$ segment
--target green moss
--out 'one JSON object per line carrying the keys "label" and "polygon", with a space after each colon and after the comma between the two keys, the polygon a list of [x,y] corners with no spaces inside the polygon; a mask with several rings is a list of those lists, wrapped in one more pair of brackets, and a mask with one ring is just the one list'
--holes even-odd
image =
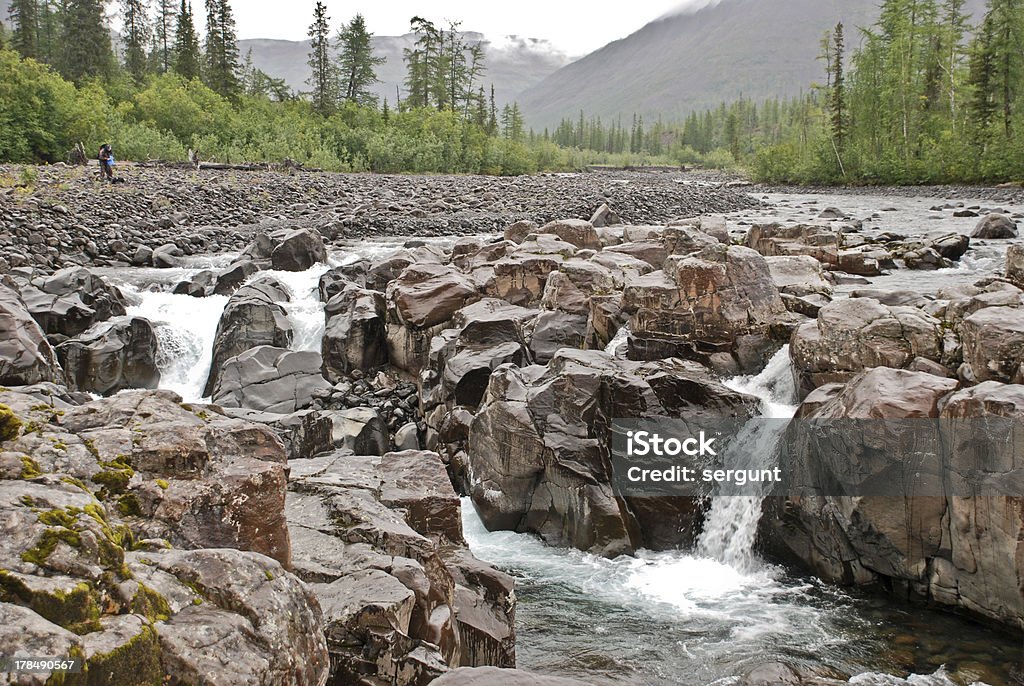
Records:
{"label": "green moss", "polygon": [[39,464],[32,457],[25,455],[27,456],[22,456],[21,461],[23,466],[20,475],[22,479],[29,480],[37,478],[41,476],[43,472]]}
{"label": "green moss", "polygon": [[35,499],[28,495],[23,495],[19,500],[24,506],[29,507],[35,507]]}
{"label": "green moss", "polygon": [[21,554],[21,560],[39,566],[43,566],[56,549],[58,543],[63,542],[72,547],[77,548],[82,544],[80,536],[77,531],[61,527],[51,527],[44,531],[35,545]]}
{"label": "green moss", "polygon": [[265,570],[265,575],[267,579],[267,580],[272,581],[275,579],[274,574],[269,570]]}
{"label": "green moss", "polygon": [[149,685],[157,686],[163,683],[163,671],[161,667],[158,639],[153,627],[145,626],[137,635],[124,644],[105,654],[96,654],[91,657],[88,664],[89,686],[117,686],[130,683],[140,686]]}
{"label": "green moss", "polygon": [[72,485],[82,490],[91,495],[92,491],[80,480],[74,477],[68,476],[63,476],[61,479],[62,482],[67,484]]}
{"label": "green moss", "polygon": [[22,427],[22,422],[7,405],[0,404],[0,443],[8,441],[17,437]]}
{"label": "green moss", "polygon": [[97,448],[96,449],[95,442],[91,439],[83,439],[82,442],[86,449],[92,456],[98,460],[100,459],[100,455]]}
{"label": "green moss", "polygon": [[5,572],[0,572],[0,600],[24,604],[44,618],[79,635],[102,629],[98,622],[100,615],[100,606],[99,595],[89,583],[82,581],[69,590],[33,591],[19,579]]}
{"label": "green moss", "polygon": [[125,494],[118,499],[117,504],[117,508],[120,513],[125,516],[141,516],[142,512],[140,503],[137,497],[133,494]]}
{"label": "green moss", "polygon": [[76,513],[72,510],[54,509],[38,514],[38,520],[44,524],[52,527],[56,526],[71,529],[77,524],[77,518]]}
{"label": "green moss", "polygon": [[127,489],[128,484],[135,473],[128,456],[120,455],[113,460],[100,463],[104,470],[91,477],[94,482],[101,485],[103,489],[99,495],[102,500],[111,496],[124,493]]}
{"label": "green moss", "polygon": [[33,420],[23,425],[24,432],[22,433],[26,434],[35,433],[41,435],[43,430],[43,426],[38,422]]}
{"label": "green moss", "polygon": [[163,490],[167,490],[170,484],[167,480],[163,479],[156,479],[155,482],[157,486]]}
{"label": "green moss", "polygon": [[139,588],[131,602],[131,612],[142,615],[153,622],[167,620],[171,615],[169,604],[165,597],[153,589],[142,583],[139,583]]}

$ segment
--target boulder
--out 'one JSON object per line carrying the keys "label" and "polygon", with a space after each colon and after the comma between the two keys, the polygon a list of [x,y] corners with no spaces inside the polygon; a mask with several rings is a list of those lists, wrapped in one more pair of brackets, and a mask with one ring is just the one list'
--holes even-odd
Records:
{"label": "boulder", "polygon": [[288,302],[289,294],[282,284],[271,278],[261,278],[240,288],[230,297],[219,321],[215,338],[209,375],[204,392],[204,397],[210,396],[217,385],[223,366],[227,360],[255,347],[264,345],[286,348],[292,344],[293,328],[286,312],[280,303]]}
{"label": "boulder", "polygon": [[213,272],[209,270],[203,270],[175,285],[172,293],[186,295],[199,298],[205,297],[211,293],[215,280],[215,276]]}
{"label": "boulder", "polygon": [[773,256],[765,258],[772,280],[781,293],[801,297],[815,294],[831,296],[833,291],[833,282],[830,277],[822,268],[821,263],[815,258],[805,255]]}
{"label": "boulder", "polygon": [[1010,383],[1024,383],[1024,307],[990,307],[981,309],[966,317],[961,324],[960,331],[963,348],[963,356],[968,378],[976,382],[992,380]]}
{"label": "boulder", "polygon": [[[670,357],[698,357],[719,352],[736,351],[739,341],[747,337],[767,339],[770,324],[786,310],[764,258],[748,248],[715,244],[689,256],[670,256],[663,269],[644,276],[627,278],[623,298],[623,310],[630,315],[629,355],[631,359],[649,360]],[[759,368],[755,360],[752,365]]]}
{"label": "boulder", "polygon": [[952,261],[945,258],[937,251],[932,248],[922,248],[920,249],[908,251],[903,254],[904,263],[908,269],[917,270],[934,270],[948,268],[954,265]]}
{"label": "boulder", "polygon": [[859,372],[874,367],[906,368],[918,357],[938,362],[943,362],[943,335],[941,321],[915,308],[902,306],[887,306],[872,298],[848,298],[835,301],[821,308],[817,320],[802,324],[793,335],[790,348],[794,375],[802,398],[815,388],[830,383],[848,381]]}
{"label": "boulder", "polygon": [[539,228],[536,233],[553,235],[568,243],[580,249],[600,250],[602,246],[599,236],[590,222],[576,219],[566,219],[553,221]]}
{"label": "boulder", "polygon": [[980,220],[973,231],[970,237],[982,239],[1007,239],[1016,238],[1018,235],[1016,224],[1011,218],[1003,214],[994,212],[987,215]]}
{"label": "boulder", "polygon": [[387,426],[376,410],[366,407],[358,407],[345,410],[319,410],[306,413],[302,416],[300,425],[294,430],[290,455],[294,458],[311,458],[326,452],[342,450],[358,455],[382,455],[390,450],[390,441]]}
{"label": "boulder", "polygon": [[310,406],[316,396],[322,393],[330,393],[332,386],[322,375],[322,357],[318,352],[294,352],[281,348],[263,345],[250,349],[224,362],[212,393],[213,402],[224,407],[246,408],[282,414],[287,414]]}
{"label": "boulder", "polygon": [[22,289],[22,294],[27,308],[46,333],[72,337],[82,333],[94,324],[126,313],[126,301],[120,291],[83,267],[73,267],[61,270],[34,285]]}
{"label": "boulder", "polygon": [[1008,250],[1006,264],[1006,275],[1009,280],[1024,288],[1024,245],[1011,245]]}
{"label": "boulder", "polygon": [[326,326],[322,343],[322,352],[325,376],[334,383],[339,382],[353,371],[368,372],[387,363],[387,341],[386,308],[383,294],[358,287],[354,284],[347,284],[329,300],[325,307]]}
{"label": "boulder", "polygon": [[966,253],[970,246],[970,238],[965,235],[952,232],[933,232],[928,234],[924,238],[925,246],[933,250],[947,260],[957,261]]}
{"label": "boulder", "polygon": [[0,284],[0,385],[18,386],[35,384],[41,382],[58,382],[63,376],[55,353],[39,325],[29,313],[17,292]]}
{"label": "boulder", "polygon": [[153,325],[146,319],[126,316],[113,319],[97,325],[78,337],[69,340],[57,346],[56,353],[65,372],[69,389],[107,395],[131,388],[142,389],[153,389],[159,385],[160,377],[158,366],[158,340]]}
{"label": "boulder", "polygon": [[503,233],[504,240],[519,244],[525,241],[528,236],[538,232],[538,225],[531,221],[523,220],[514,223],[505,229]]}
{"label": "boulder", "polygon": [[525,241],[517,248],[493,264],[493,278],[487,291],[488,295],[504,300],[514,305],[526,306],[538,303],[544,292],[548,276],[559,268],[565,260],[574,256],[576,252],[576,246],[551,235],[537,235]]}
{"label": "boulder", "polygon": [[273,232],[269,235],[273,245],[269,256],[274,270],[296,272],[306,271],[318,263],[325,263],[327,259],[327,253],[323,240],[318,231],[311,229],[297,229]]}
{"label": "boulder", "polygon": [[829,269],[861,276],[879,276],[884,269],[895,267],[890,252],[853,240],[839,228],[831,224],[819,224],[783,226],[778,224],[752,225],[746,240],[747,246],[766,256],[807,255],[815,258]]}
{"label": "boulder", "polygon": [[602,203],[595,211],[591,217],[589,223],[596,228],[601,228],[621,224],[621,219],[617,213],[606,203]]}
{"label": "boulder", "polygon": [[537,364],[545,364],[552,359],[557,351],[564,348],[579,350],[583,348],[587,335],[589,318],[588,314],[576,315],[550,311],[546,311],[538,315],[534,323],[533,331],[530,340],[530,350]]}
{"label": "boulder", "polygon": [[182,250],[175,243],[169,243],[160,246],[154,249],[150,258],[153,266],[157,268],[173,268],[180,267],[184,264],[182,258],[184,254]]}
{"label": "boulder", "polygon": [[241,287],[248,279],[259,271],[260,267],[254,262],[250,260],[237,260],[214,275],[214,281],[212,289],[212,293],[219,295],[231,295]]}
{"label": "boulder", "polygon": [[721,386],[703,366],[678,360],[644,364],[617,359],[605,352],[560,350],[546,367],[503,365],[493,372],[484,401],[471,426],[468,454],[474,480],[471,495],[488,529],[537,533],[552,545],[569,546],[612,557],[643,547],[662,548],[692,543],[702,520],[701,502],[690,498],[645,499],[616,497],[612,487],[608,434],[612,418],[668,416],[705,411],[721,416],[748,416],[753,409],[751,399]]}

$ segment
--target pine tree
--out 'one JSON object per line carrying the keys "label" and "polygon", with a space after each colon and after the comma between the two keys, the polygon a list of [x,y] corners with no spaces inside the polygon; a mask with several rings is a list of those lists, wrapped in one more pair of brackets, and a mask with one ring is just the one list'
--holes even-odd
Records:
{"label": "pine tree", "polygon": [[844,73],[845,44],[843,23],[836,24],[832,37],[832,54],[833,63],[830,71],[832,84],[829,96],[830,120],[832,138],[837,150],[842,150],[846,137],[845,82]]}
{"label": "pine tree", "polygon": [[36,0],[12,0],[9,10],[9,18],[11,26],[11,46],[24,57],[36,59],[40,58],[39,33],[40,28],[39,21],[39,15]]}
{"label": "pine tree", "polygon": [[61,36],[62,50],[59,62],[60,73],[66,78],[79,84],[88,79],[109,76],[113,70],[114,58],[110,37],[109,29],[106,23],[103,3],[99,0],[66,0],[62,14],[63,26]]}
{"label": "pine tree", "polygon": [[150,28],[148,24],[147,6],[145,0],[121,0],[121,16],[123,24],[124,66],[136,83],[142,83],[145,77],[148,65],[145,48],[149,40]]}
{"label": "pine tree", "polygon": [[157,0],[155,20],[153,26],[153,44],[152,59],[155,70],[159,73],[165,73],[171,70],[173,59],[173,48],[175,41],[175,28],[176,12],[174,0]]}
{"label": "pine tree", "polygon": [[50,64],[55,64],[61,51],[60,39],[62,28],[62,18],[60,14],[62,5],[58,0],[38,0],[37,4],[39,19],[39,34],[38,38],[40,55],[40,59]]}
{"label": "pine tree", "polygon": [[180,8],[177,18],[173,51],[173,70],[186,80],[198,79],[201,75],[199,43],[194,23],[191,4],[188,0],[181,0]]}
{"label": "pine tree", "polygon": [[9,49],[8,36],[8,31],[3,21],[0,21],[0,50],[5,50]]}
{"label": "pine tree", "polygon": [[487,132],[490,136],[496,136],[498,131],[498,125],[497,110],[494,85],[493,82],[490,86],[490,92],[487,124],[486,128]]}
{"label": "pine tree", "polygon": [[406,104],[413,108],[423,108],[431,106],[435,76],[434,69],[437,64],[440,51],[441,35],[433,23],[416,15],[410,22],[411,32],[419,37],[413,47],[404,50],[407,73],[405,84],[407,91]]}
{"label": "pine tree", "polygon": [[341,95],[344,100],[365,105],[376,105],[377,97],[370,91],[370,87],[377,82],[376,67],[384,63],[387,59],[374,55],[372,44],[373,34],[367,30],[364,17],[358,13],[351,21],[340,30],[337,39],[337,47],[339,55],[339,65],[341,76]]}
{"label": "pine tree", "polygon": [[237,98],[241,91],[239,53],[234,19],[229,0],[206,0],[207,18],[207,26],[204,79],[209,87],[222,96],[233,99]]}
{"label": "pine tree", "polygon": [[307,62],[312,72],[306,82],[312,89],[312,98],[313,108],[326,117],[334,111],[338,98],[338,78],[337,71],[330,53],[329,18],[324,2],[317,2],[314,11],[314,19],[307,32],[312,42]]}

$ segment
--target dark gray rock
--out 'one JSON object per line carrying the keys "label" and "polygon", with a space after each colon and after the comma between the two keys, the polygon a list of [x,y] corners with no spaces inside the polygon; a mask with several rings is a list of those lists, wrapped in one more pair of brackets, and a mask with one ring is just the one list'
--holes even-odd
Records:
{"label": "dark gray rock", "polygon": [[988,239],[1005,239],[1016,238],[1018,235],[1016,224],[1011,218],[1003,214],[997,213],[990,213],[980,220],[971,235],[973,238]]}
{"label": "dark gray rock", "polygon": [[346,377],[354,370],[368,372],[387,363],[387,343],[386,308],[383,294],[348,284],[339,290],[325,305],[326,326],[322,344],[325,377],[335,383]]}
{"label": "dark gray rock", "polygon": [[72,391],[83,391],[105,395],[110,395],[126,389],[153,389],[159,385],[160,375],[157,363],[158,341],[153,325],[147,319],[132,317],[120,317],[97,325],[80,336],[69,340],[57,346],[56,352],[66,375],[68,386]]}
{"label": "dark gray rock", "polygon": [[285,414],[309,407],[318,393],[330,393],[332,386],[322,375],[322,356],[315,352],[293,352],[286,349],[266,345],[253,348],[225,361],[212,393],[213,402],[226,407],[247,408],[262,411]]}
{"label": "dark gray rock", "polygon": [[11,289],[0,285],[0,385],[18,386],[35,384],[41,382],[56,382],[62,380],[63,374],[54,351],[37,322],[32,317],[17,293]]}

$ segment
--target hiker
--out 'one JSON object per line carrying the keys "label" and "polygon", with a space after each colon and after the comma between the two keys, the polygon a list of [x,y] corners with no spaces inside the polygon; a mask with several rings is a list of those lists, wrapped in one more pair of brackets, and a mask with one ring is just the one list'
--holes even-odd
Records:
{"label": "hiker", "polygon": [[114,177],[113,171],[114,161],[112,148],[109,143],[101,146],[98,157],[100,165],[100,181],[109,180],[113,183]]}

